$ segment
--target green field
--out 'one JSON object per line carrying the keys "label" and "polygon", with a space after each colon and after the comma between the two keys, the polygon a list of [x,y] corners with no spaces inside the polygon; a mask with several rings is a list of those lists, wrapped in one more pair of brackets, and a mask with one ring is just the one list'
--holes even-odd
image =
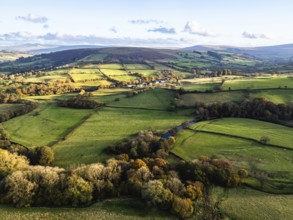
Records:
{"label": "green field", "polygon": [[170,105],[171,101],[173,100],[175,96],[175,92],[171,91],[172,90],[160,89],[151,89],[147,91],[146,91],[141,94],[122,100],[119,102],[115,102],[111,104],[111,106],[128,107],[142,108],[157,109],[167,110]]}
{"label": "green field", "polygon": [[129,74],[124,70],[116,69],[101,69],[101,71],[105,74],[109,76],[116,76],[125,75]]}
{"label": "green field", "polygon": [[81,163],[91,163],[104,160],[108,157],[103,151],[106,147],[119,142],[123,139],[142,130],[149,130],[164,131],[176,126],[187,120],[191,120],[192,118],[182,113],[177,113],[161,111],[128,109],[118,108],[108,108],[106,107],[92,115],[88,120],[70,134],[65,140],[60,142],[53,146],[56,156],[56,165],[64,167],[74,164]]}
{"label": "green field", "polygon": [[79,69],[75,68],[71,70],[70,70],[69,74],[73,80],[74,82],[78,82],[86,80],[92,80],[101,79],[105,78],[101,72],[97,69]]}
{"label": "green field", "polygon": [[131,69],[130,72],[133,73],[138,73],[143,75],[144,76],[150,76],[155,74],[159,72],[158,70],[150,70],[146,69],[146,70],[135,69]]}
{"label": "green field", "polygon": [[28,83],[33,83],[44,82],[48,82],[53,81],[60,80],[64,81],[70,77],[67,74],[63,75],[59,74],[61,75],[52,75],[37,77],[32,77],[25,79],[25,82]]}
{"label": "green field", "polygon": [[50,104],[49,102],[48,104],[42,103],[37,109],[32,112],[22,116],[17,117],[3,123],[3,127],[7,130],[11,137],[11,141],[22,144],[26,146],[45,146],[49,145],[53,143],[61,138],[70,131],[70,129],[76,125],[85,117],[92,111],[88,110],[73,109],[58,107],[54,103]]}
{"label": "green field", "polygon": [[187,91],[203,91],[210,90],[216,87],[216,86],[220,86],[220,83],[212,83],[198,84],[186,83],[182,83],[180,87]]}
{"label": "green field", "polygon": [[265,90],[254,92],[256,91],[254,91],[250,93],[250,97],[253,98],[262,97],[268,100],[278,104],[289,104],[293,102],[293,90],[291,89],[278,89],[276,90]]}
{"label": "green field", "polygon": [[111,76],[109,75],[112,79],[123,82],[127,82],[129,81],[139,79],[135,76],[127,75],[115,75]]}
{"label": "green field", "polygon": [[261,137],[266,136],[269,138],[268,144],[271,144],[284,147],[291,148],[293,149],[293,129],[288,127],[267,122],[260,121],[251,119],[231,118],[226,118],[222,119],[217,119],[217,120],[201,122],[191,126],[191,129],[198,131],[202,131],[215,132],[221,134],[235,135],[240,137],[253,139],[259,141]]}
{"label": "green field", "polygon": [[158,210],[150,207],[146,209],[145,205],[142,201],[130,198],[121,198],[117,199],[111,199],[100,202],[94,204],[89,207],[81,208],[47,208],[43,207],[21,208],[15,208],[8,206],[0,205],[0,219],[7,220],[28,220],[37,219],[56,220],[54,219],[75,220],[83,219],[90,220],[114,220],[119,219],[126,220],[130,219],[134,220],[138,220],[142,219],[145,220],[158,219],[162,220],[166,219],[177,219],[167,213]]}
{"label": "green field", "polygon": [[223,89],[228,90],[230,87],[232,90],[245,89],[256,89],[275,88],[285,88],[285,87],[289,88],[293,88],[293,77],[284,77],[280,76],[282,77],[262,78],[251,78],[238,80],[226,81],[224,84]]}
{"label": "green field", "polygon": [[265,193],[258,191],[246,188],[224,189],[217,187],[211,191],[213,199],[220,202],[219,205],[220,209],[229,219],[246,220],[259,220],[263,219],[270,220],[281,219],[288,220],[293,219],[293,195],[277,195]]}
{"label": "green field", "polygon": [[178,106],[183,106],[192,107],[196,105],[194,104],[200,102],[208,104],[217,103],[222,103],[232,101],[240,101],[244,99],[248,95],[244,92],[240,91],[234,92],[227,92],[207,93],[189,93],[181,95],[179,100],[175,101]]}
{"label": "green field", "polygon": [[150,66],[149,66],[145,64],[125,64],[125,68],[128,70],[150,70]]}
{"label": "green field", "polygon": [[115,70],[124,69],[122,65],[120,64],[100,64],[99,67],[101,69],[110,69]]}

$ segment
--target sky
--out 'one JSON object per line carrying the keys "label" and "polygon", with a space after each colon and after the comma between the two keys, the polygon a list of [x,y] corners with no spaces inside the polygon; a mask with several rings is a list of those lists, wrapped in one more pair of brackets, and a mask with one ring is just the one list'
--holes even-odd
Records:
{"label": "sky", "polygon": [[57,45],[92,45],[115,46],[135,46],[177,48],[198,45],[227,45],[244,47],[273,45],[293,43],[293,33],[292,29],[293,19],[293,0],[287,0],[158,0],[0,0],[0,46],[17,45],[31,43]]}

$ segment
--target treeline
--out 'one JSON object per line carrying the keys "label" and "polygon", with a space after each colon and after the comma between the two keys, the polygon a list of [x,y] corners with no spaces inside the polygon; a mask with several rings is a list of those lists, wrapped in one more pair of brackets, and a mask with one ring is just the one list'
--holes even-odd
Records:
{"label": "treeline", "polygon": [[21,96],[24,95],[32,96],[51,95],[62,94],[66,93],[77,92],[81,90],[70,83],[65,82],[61,81],[54,81],[56,82],[48,83],[40,83],[36,84],[32,83],[26,86],[27,85],[20,86],[19,84],[10,86],[4,91],[7,93],[14,93]]}
{"label": "treeline", "polygon": [[[240,180],[248,175],[247,171],[236,169],[228,160],[212,159],[207,157],[203,157],[191,163],[182,162],[177,165],[170,165],[167,160],[151,153],[152,157],[132,158],[132,155],[120,154],[114,159],[110,159],[104,164],[99,163],[88,165],[84,165],[74,168],[64,169],[56,167],[30,166],[26,157],[0,149],[0,202],[8,204],[13,204],[18,207],[39,206],[81,206],[88,205],[95,201],[115,197],[122,195],[134,196],[143,199],[148,205],[169,211],[182,219],[186,219],[194,216],[198,219],[222,219],[220,212],[211,204],[206,192],[205,184],[218,183],[227,186],[235,186],[242,182]],[[159,145],[160,140],[158,135],[147,132],[141,132],[137,136],[130,139],[130,141],[151,147]],[[147,152],[142,155],[150,155]],[[130,148],[133,149],[135,144]]]}
{"label": "treeline", "polygon": [[82,95],[78,95],[75,97],[67,100],[59,101],[59,105],[62,107],[74,108],[83,109],[95,109],[104,106],[104,103],[99,103],[94,100],[88,99],[90,98]]}
{"label": "treeline", "polygon": [[38,105],[36,102],[26,101],[17,101],[22,104],[15,104],[13,105],[18,105],[13,108],[5,111],[0,112],[0,122],[3,122],[15,117],[26,114],[32,111],[38,107]]}
{"label": "treeline", "polygon": [[195,106],[197,113],[198,117],[202,120],[208,120],[217,118],[230,117],[250,118],[272,122],[277,122],[280,120],[293,120],[293,107],[288,105],[282,104],[276,104],[267,100],[263,98],[256,98],[252,100],[245,100],[239,103],[236,102],[218,103],[207,105],[203,103],[197,103]]}

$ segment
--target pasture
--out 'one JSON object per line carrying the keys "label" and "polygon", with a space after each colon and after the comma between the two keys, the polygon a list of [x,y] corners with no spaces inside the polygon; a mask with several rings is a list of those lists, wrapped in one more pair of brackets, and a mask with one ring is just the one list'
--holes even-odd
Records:
{"label": "pasture", "polygon": [[34,146],[45,146],[50,145],[55,142],[61,138],[65,135],[84,118],[89,114],[90,114],[91,110],[87,110],[73,109],[58,107],[55,103],[41,103],[39,107],[32,112],[22,116],[17,117],[3,123],[3,126],[10,135],[12,141],[29,147]]}
{"label": "pasture", "polygon": [[99,67],[101,69],[110,69],[115,70],[124,69],[124,67],[120,64],[116,64],[112,63],[114,64],[100,64]]}
{"label": "pasture", "polygon": [[240,101],[242,100],[249,95],[244,91],[235,91],[233,92],[226,92],[206,93],[189,93],[181,95],[179,100],[178,98],[176,101],[176,105],[180,107],[180,106],[193,107],[195,106],[195,103],[201,102],[207,104],[217,103],[222,103],[232,101]]}
{"label": "pasture", "polygon": [[55,165],[65,167],[75,164],[86,163],[86,164],[105,160],[110,156],[104,153],[105,148],[119,142],[125,138],[142,130],[155,130],[161,132],[165,131],[180,124],[185,121],[191,120],[193,117],[185,115],[185,112],[182,113],[148,110],[128,109],[120,108],[112,108],[106,107],[95,113],[80,126],[67,136],[65,140],[59,142],[55,145],[53,147],[56,157]]}
{"label": "pasture", "polygon": [[150,70],[150,66],[145,64],[126,64],[124,65],[127,70]]}
{"label": "pasture", "polygon": [[126,220],[130,219],[137,220],[148,220],[152,219],[154,220],[158,219],[162,220],[166,219],[177,219],[169,214],[158,210],[154,208],[145,208],[145,203],[139,200],[130,198],[119,198],[117,199],[110,199],[98,202],[88,207],[80,208],[49,208],[43,207],[21,208],[14,208],[9,206],[1,205],[0,208],[0,219],[11,220],[17,220],[19,219],[23,220],[40,219],[53,220],[57,219],[72,220],[77,220],[81,219],[94,220],[98,219],[105,220],[113,220],[117,219]]}
{"label": "pasture", "polygon": [[266,220],[282,219],[286,220],[293,219],[293,195],[278,195],[270,194],[247,188],[224,189],[219,187],[216,187],[211,190],[211,194],[214,201],[220,201],[219,206],[224,215],[230,219],[249,220],[253,220],[268,219]]}
{"label": "pasture", "polygon": [[171,101],[173,100],[175,96],[175,92],[165,89],[150,89],[142,93],[129,98],[124,99],[119,102],[115,102],[110,105],[111,106],[122,107],[126,107],[145,108],[156,109],[167,110],[170,105]]}
{"label": "pasture", "polygon": [[220,134],[234,135],[239,137],[248,138],[252,139],[256,141],[260,141],[261,137],[266,136],[269,138],[268,144],[271,144],[283,147],[292,148],[293,150],[293,129],[288,127],[267,122],[260,121],[251,119],[235,118],[224,118],[215,120],[202,122],[192,125],[191,128],[196,131],[201,131],[214,132]]}
{"label": "pasture", "polygon": [[229,89],[230,88],[232,90],[236,90],[255,89],[278,88],[293,88],[293,77],[281,76],[277,76],[279,77],[270,77],[256,78],[254,77],[237,80],[226,81],[223,86],[224,91]]}

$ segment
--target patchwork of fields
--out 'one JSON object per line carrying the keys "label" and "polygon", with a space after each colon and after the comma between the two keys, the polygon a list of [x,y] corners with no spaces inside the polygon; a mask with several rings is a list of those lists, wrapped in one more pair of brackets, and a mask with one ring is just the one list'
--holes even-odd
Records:
{"label": "patchwork of fields", "polygon": [[[177,91],[165,89],[150,89],[130,97],[134,90],[127,88],[102,89],[93,92],[92,100],[105,103],[106,106],[98,110],[87,110],[64,108],[58,106],[57,101],[67,99],[77,94],[70,94],[26,97],[26,99],[39,101],[39,107],[32,112],[12,119],[3,123],[3,127],[10,135],[12,141],[29,147],[36,146],[51,146],[55,153],[56,159],[54,165],[63,167],[104,161],[110,157],[105,153],[105,149],[142,130],[154,130],[160,132],[164,132],[194,118],[193,106],[197,102],[202,102],[208,104],[219,102],[239,101],[259,97],[263,97],[275,103],[291,104],[293,100],[293,78],[287,77],[255,78],[231,78],[224,81],[223,90],[209,93],[203,91],[213,89],[221,84],[221,78],[205,81],[206,79],[187,80],[177,87],[182,87],[187,91],[202,91],[197,93],[187,93],[179,96]],[[291,219],[293,214],[291,208],[293,200],[292,196],[287,194],[293,194],[293,128],[251,119],[225,118],[211,121],[199,122],[178,133],[171,153],[185,160],[193,160],[202,155],[219,158],[226,158],[233,161],[236,166],[248,169],[250,177],[245,180],[246,187],[226,190],[218,187],[211,191],[211,195],[220,201],[220,208],[224,214],[233,219]],[[0,206],[0,218],[10,215],[12,219],[23,218],[21,219],[41,218],[52,219],[61,218],[69,219],[77,217],[91,219],[124,219],[171,219],[168,215],[155,210],[147,211],[143,209],[144,204],[131,199],[119,200],[114,199],[95,204],[85,209],[65,209],[34,208],[27,210],[18,210],[5,206]],[[45,76],[27,78],[25,82],[48,82],[72,78],[76,86],[96,86],[103,83],[109,85],[108,77],[120,81],[130,81],[138,78],[132,73],[138,73],[148,77],[157,73],[160,68],[168,68],[162,64],[149,62],[149,65],[143,64],[88,64],[81,67],[51,71]],[[1,104],[0,113],[17,108],[15,104]],[[189,108],[170,111],[170,105],[176,99],[176,106]],[[262,185],[257,177],[263,173],[267,175],[266,182]],[[268,137],[268,142],[264,144],[260,142],[262,137]],[[268,194],[264,192],[274,193],[279,195]]]}

